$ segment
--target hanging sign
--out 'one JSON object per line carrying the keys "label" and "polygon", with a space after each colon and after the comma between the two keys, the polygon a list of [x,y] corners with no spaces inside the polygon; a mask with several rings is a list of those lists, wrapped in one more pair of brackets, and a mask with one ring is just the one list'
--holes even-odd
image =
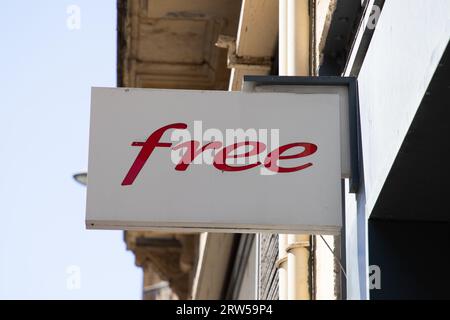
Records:
{"label": "hanging sign", "polygon": [[341,195],[340,109],[338,94],[302,94],[140,89],[108,88],[93,88],[92,92],[86,224],[88,228],[240,232],[279,232],[338,233],[342,224]]}

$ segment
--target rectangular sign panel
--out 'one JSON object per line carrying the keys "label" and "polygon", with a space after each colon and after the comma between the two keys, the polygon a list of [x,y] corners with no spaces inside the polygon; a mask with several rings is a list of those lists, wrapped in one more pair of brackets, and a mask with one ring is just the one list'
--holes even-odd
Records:
{"label": "rectangular sign panel", "polygon": [[342,224],[341,199],[340,117],[339,96],[334,94],[253,93],[237,92],[109,88],[92,88],[86,225],[92,229],[124,229],[241,232],[338,233]]}

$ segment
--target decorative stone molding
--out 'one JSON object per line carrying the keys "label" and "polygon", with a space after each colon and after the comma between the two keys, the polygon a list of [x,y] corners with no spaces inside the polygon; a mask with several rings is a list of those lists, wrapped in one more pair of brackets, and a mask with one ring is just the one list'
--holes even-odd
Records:
{"label": "decorative stone molding", "polygon": [[118,85],[131,87],[202,89],[226,89],[228,85],[229,71],[226,67],[226,53],[215,46],[219,34],[236,35],[241,0],[189,1],[172,0],[160,1],[118,1]]}
{"label": "decorative stone molding", "polygon": [[148,232],[143,232],[129,231],[125,233],[125,241],[127,245],[127,249],[134,252],[136,261],[136,265],[142,267],[144,272],[144,287],[154,285],[166,280],[174,292],[180,299],[185,299],[189,297],[194,267],[194,262],[197,256],[198,239],[198,235],[188,234],[179,235]]}

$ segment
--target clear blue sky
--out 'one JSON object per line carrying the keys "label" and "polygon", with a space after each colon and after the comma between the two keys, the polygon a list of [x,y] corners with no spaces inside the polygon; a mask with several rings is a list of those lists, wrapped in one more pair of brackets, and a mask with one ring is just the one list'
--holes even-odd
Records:
{"label": "clear blue sky", "polygon": [[[1,37],[0,62],[1,69],[0,88],[0,298],[48,299],[111,298],[140,299],[142,289],[142,272],[134,264],[134,255],[126,250],[122,231],[86,231],[84,224],[86,189],[72,180],[72,174],[87,169],[90,90],[91,86],[116,86],[116,0],[83,0],[76,1],[48,0],[2,1],[0,13],[0,33]],[[66,26],[69,15],[66,11],[69,5],[77,5],[81,10],[80,29],[71,30]],[[66,269],[71,266],[79,270],[79,287],[68,286],[72,275]]]}

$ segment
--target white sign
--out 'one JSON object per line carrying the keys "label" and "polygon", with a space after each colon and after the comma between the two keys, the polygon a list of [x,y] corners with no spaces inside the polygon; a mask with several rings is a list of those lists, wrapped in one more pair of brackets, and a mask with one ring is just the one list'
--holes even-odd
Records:
{"label": "white sign", "polygon": [[339,95],[332,94],[251,93],[238,92],[105,88],[92,88],[87,207],[86,224],[89,229],[161,229],[165,230],[254,232],[258,231],[279,232],[338,233],[342,224]]}

